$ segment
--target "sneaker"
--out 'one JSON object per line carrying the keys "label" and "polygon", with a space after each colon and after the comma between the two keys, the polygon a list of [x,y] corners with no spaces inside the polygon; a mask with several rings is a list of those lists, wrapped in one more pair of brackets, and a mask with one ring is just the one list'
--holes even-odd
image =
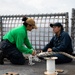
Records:
{"label": "sneaker", "polygon": [[3,52],[0,52],[0,64],[3,65],[4,63],[3,59],[4,60]]}

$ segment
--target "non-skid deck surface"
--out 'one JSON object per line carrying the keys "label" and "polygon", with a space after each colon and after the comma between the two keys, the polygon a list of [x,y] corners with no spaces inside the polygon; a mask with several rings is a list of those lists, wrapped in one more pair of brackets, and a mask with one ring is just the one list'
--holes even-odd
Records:
{"label": "non-skid deck surface", "polygon": [[[9,64],[11,63],[6,61],[4,65],[0,65],[0,75],[2,75],[8,72],[15,72],[20,74],[18,75],[44,75],[44,73],[46,70],[46,61],[36,62],[35,63],[35,64],[31,66],[32,65],[28,65],[28,60],[25,65],[15,65]],[[75,59],[73,62],[66,64],[62,64],[56,65],[56,69],[61,69],[65,71],[63,73],[59,73],[59,75],[75,75]]]}

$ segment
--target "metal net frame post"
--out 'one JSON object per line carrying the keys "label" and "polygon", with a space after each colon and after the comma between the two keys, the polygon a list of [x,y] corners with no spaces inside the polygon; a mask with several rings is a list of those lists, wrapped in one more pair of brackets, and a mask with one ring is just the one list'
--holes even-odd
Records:
{"label": "metal net frame post", "polygon": [[73,7],[72,11],[72,15],[71,22],[71,35],[73,48],[73,49],[75,53],[75,9]]}

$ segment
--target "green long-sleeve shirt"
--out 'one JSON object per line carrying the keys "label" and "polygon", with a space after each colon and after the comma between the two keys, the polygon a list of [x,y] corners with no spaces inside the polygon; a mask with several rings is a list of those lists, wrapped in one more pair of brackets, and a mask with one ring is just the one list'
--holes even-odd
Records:
{"label": "green long-sleeve shirt", "polygon": [[[25,26],[23,25],[21,26],[20,26],[11,30],[6,34],[3,36],[3,39],[8,39],[12,44],[16,44],[16,46],[18,49],[20,51],[26,54],[29,54],[27,53],[32,54],[33,50],[33,48],[28,39],[27,30]],[[27,47],[25,47],[26,44]]]}

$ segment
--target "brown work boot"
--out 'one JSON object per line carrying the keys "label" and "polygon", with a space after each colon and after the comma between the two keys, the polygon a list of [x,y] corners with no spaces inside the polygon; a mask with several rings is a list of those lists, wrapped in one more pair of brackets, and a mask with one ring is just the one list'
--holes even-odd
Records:
{"label": "brown work boot", "polygon": [[4,59],[3,52],[0,52],[0,64],[3,65],[4,63]]}

